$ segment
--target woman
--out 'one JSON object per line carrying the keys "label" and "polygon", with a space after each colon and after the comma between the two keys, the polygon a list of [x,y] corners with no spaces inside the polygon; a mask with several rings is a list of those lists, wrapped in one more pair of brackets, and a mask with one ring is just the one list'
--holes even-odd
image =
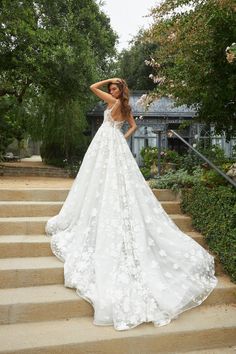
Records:
{"label": "woman", "polygon": [[[114,105],[111,116],[116,116],[115,121],[123,123],[126,119],[131,127],[130,128],[125,135],[126,140],[137,128],[137,126],[133,117],[131,113],[131,109],[128,101],[129,97],[129,93],[127,85],[124,80],[115,78],[101,81],[90,86],[90,89],[100,98],[112,106]],[[108,85],[108,93],[105,92],[99,89],[100,86],[106,84]]]}
{"label": "woman", "polygon": [[[218,283],[214,273],[214,258],[194,240],[180,230],[165,211],[146,182],[130,150],[126,140],[137,128],[128,101],[128,88],[124,80],[115,78],[98,82],[90,86],[91,90],[108,105],[104,113],[104,120],[89,146],[74,182],[60,213],[49,220],[46,226],[46,234],[51,237],[51,249],[56,256],[64,262],[65,287],[75,288],[78,295],[92,304],[94,309],[94,325],[113,325],[116,330],[125,330],[133,328],[144,322],[153,322],[155,327],[166,325],[184,311],[199,305],[204,301]],[[120,131],[125,120],[131,126],[125,135]],[[108,94],[99,88],[108,83]]]}

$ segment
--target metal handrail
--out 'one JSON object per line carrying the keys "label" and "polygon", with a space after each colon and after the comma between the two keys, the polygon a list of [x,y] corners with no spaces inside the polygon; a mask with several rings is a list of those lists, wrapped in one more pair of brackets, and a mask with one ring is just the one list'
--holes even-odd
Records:
{"label": "metal handrail", "polygon": [[[215,170],[222,176],[230,183],[235,187],[236,187],[236,182],[228,176],[223,172],[215,165],[203,155],[192,146],[183,138],[177,133],[174,130],[170,129],[168,131],[173,133],[176,136],[189,147],[198,155],[204,160]],[[168,135],[168,132],[167,133]]]}

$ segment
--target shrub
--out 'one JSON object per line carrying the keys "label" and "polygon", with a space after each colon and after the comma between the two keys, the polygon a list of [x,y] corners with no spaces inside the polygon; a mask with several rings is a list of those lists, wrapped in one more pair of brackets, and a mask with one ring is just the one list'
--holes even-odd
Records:
{"label": "shrub", "polygon": [[79,164],[79,162],[83,157],[85,152],[85,148],[81,149],[83,148],[79,145],[80,146],[71,146],[69,152],[69,158],[67,155],[68,153],[66,152],[65,151],[60,143],[50,142],[52,143],[43,143],[40,148],[40,153],[43,161],[47,164],[59,167],[67,167],[68,165]]}
{"label": "shrub", "polygon": [[[140,152],[140,154],[142,157],[144,166],[150,169],[154,161],[157,166],[158,160],[158,148],[156,147],[143,147]],[[179,161],[180,155],[176,151],[168,149],[161,149],[161,163],[171,162],[176,163],[180,162]]]}
{"label": "shrub", "polygon": [[78,161],[78,160],[73,161],[69,161],[69,163],[67,159],[64,160],[65,165],[65,169],[69,172],[70,177],[71,177],[75,178],[77,175],[81,165],[82,161],[83,160]]}
{"label": "shrub", "polygon": [[226,186],[218,186],[213,189],[199,184],[194,186],[190,190],[183,189],[182,194],[181,209],[186,213],[191,215],[194,228],[203,234],[209,247],[219,258],[226,272],[231,276],[232,280],[236,282],[236,195],[234,187]]}
{"label": "shrub", "polygon": [[[196,147],[196,149],[213,163],[224,171],[225,171],[225,166],[230,165],[234,162],[233,158],[226,157],[224,153],[224,150],[219,147],[218,145],[214,145],[214,144],[206,148],[202,147],[203,146],[199,143]],[[181,168],[185,169],[189,172],[191,173],[196,166],[208,166],[208,164],[194,152],[192,151],[191,151],[186,154],[180,156],[179,160],[179,164]]]}
{"label": "shrub", "polygon": [[141,167],[140,170],[142,173],[145,179],[149,179],[151,176],[150,169],[146,167]]}
{"label": "shrub", "polygon": [[151,179],[149,182],[150,187],[153,188],[158,188],[162,189],[169,188],[173,190],[178,190],[185,187],[188,188],[192,187],[192,186],[201,182],[201,177],[203,172],[201,168],[200,167],[196,167],[193,171],[192,175],[188,173],[188,171],[181,169],[174,171],[171,170],[167,172],[163,175],[156,179]]}

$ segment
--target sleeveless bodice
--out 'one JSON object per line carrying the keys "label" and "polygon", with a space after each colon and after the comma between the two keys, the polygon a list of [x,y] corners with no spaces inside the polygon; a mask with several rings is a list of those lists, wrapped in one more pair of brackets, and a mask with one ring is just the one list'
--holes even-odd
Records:
{"label": "sleeveless bodice", "polygon": [[104,112],[104,117],[103,124],[116,128],[121,129],[121,128],[123,125],[125,121],[126,120],[120,121],[115,121],[112,117],[111,112],[113,107],[109,108],[111,109],[107,108]]}

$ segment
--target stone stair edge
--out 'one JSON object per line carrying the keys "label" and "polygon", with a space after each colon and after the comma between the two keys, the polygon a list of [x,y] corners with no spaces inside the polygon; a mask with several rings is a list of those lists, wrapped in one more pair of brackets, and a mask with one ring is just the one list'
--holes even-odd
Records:
{"label": "stone stair edge", "polygon": [[235,354],[236,352],[236,343],[235,346],[225,347],[217,348],[203,349],[191,351],[177,352],[171,354]]}
{"label": "stone stair edge", "polygon": [[[13,235],[7,234],[0,234],[0,238],[3,237],[16,237],[20,239],[20,237],[25,237],[27,239],[31,237],[43,237],[41,238],[47,237],[48,239],[51,237],[44,234],[20,234],[11,234]],[[195,230],[196,231],[184,231],[184,233],[190,236],[195,236],[204,237],[200,232]]]}
{"label": "stone stair edge", "polygon": [[[32,293],[34,294],[36,302],[40,302],[43,291],[45,296],[44,301],[46,297],[45,295],[49,295],[47,300],[55,301],[55,298],[50,297],[50,292],[54,294],[57,290],[64,296],[68,294],[73,299],[84,300],[76,294],[75,288],[71,288],[67,287],[63,284],[51,284],[49,285],[41,285],[25,287],[13,288],[6,288],[0,289],[0,305],[12,304],[13,302],[20,303],[18,302],[25,303],[28,301],[27,296],[29,296],[32,304]],[[236,284],[231,281],[229,277],[224,274],[217,277],[218,279],[218,283],[216,287],[218,289],[234,289],[236,293]],[[67,300],[67,298],[65,298],[62,299]]]}
{"label": "stone stair edge", "polygon": [[67,171],[66,169],[54,166],[55,167],[41,166],[28,166],[24,165],[26,164],[17,166],[15,165],[4,165],[0,163],[0,167],[2,172],[4,173],[5,169],[7,171],[28,171],[45,172],[43,171],[51,172],[57,172],[68,173],[68,169]]}
{"label": "stone stair edge", "polygon": [[[12,216],[10,217],[0,217],[0,222],[13,221],[30,221],[28,222],[37,221],[45,221],[49,219],[51,217],[49,216],[37,216],[19,217]],[[168,214],[171,218],[186,219],[192,218],[190,216],[183,214]]]}
{"label": "stone stair edge", "polygon": [[18,244],[31,243],[49,243],[50,245],[50,238],[45,235],[0,235],[0,244],[5,243],[10,243],[10,244],[14,243]]}
{"label": "stone stair edge", "polygon": [[[11,206],[18,205],[16,206],[20,205],[24,206],[25,205],[62,205],[63,203],[63,201],[37,201],[25,200],[19,201],[21,200],[14,200],[6,201],[2,200],[4,201],[0,201],[0,206],[6,206],[10,205]],[[160,201],[161,204],[166,205],[179,205],[180,203],[180,201]]]}
{"label": "stone stair edge", "polygon": [[0,223],[3,222],[20,222],[20,221],[32,223],[33,222],[43,221],[47,221],[50,217],[51,216],[37,216],[19,217],[12,216],[10,217],[0,217]]}
{"label": "stone stair edge", "polygon": [[[0,243],[14,243],[12,242],[21,243],[38,243],[42,242],[45,243],[50,243],[50,237],[52,236],[40,235],[19,235],[15,234],[17,235],[0,235]],[[184,233],[192,237],[199,238],[204,238],[201,233],[196,232],[192,231],[188,231]]]}
{"label": "stone stair edge", "polygon": [[[142,343],[152,346],[155,344],[155,349],[165,348],[164,352],[168,353],[168,349],[166,346],[174,345],[177,352],[185,343],[185,337],[189,346],[189,337],[194,338],[194,343],[200,343],[200,350],[203,344],[200,339],[206,338],[204,341],[207,346],[220,344],[229,345],[235,344],[235,335],[236,324],[232,313],[236,311],[235,307],[228,305],[221,305],[217,306],[209,306],[194,312],[187,311],[180,316],[177,320],[166,326],[156,328],[152,323],[142,323],[132,330],[120,331],[115,330],[112,326],[97,326],[92,323],[92,317],[71,318],[67,319],[36,322],[12,324],[4,325],[0,326],[0,343],[1,341],[0,353],[32,353],[37,353],[40,349],[44,353],[50,353],[49,349],[58,354],[61,346],[66,346],[68,351],[70,345],[88,345],[92,348],[101,351],[105,341],[122,340],[121,345],[127,347],[127,340],[131,340],[133,344]],[[226,344],[219,334],[224,327],[224,339],[227,338]],[[79,352],[73,351],[73,353],[83,353],[82,348]],[[180,342],[176,338],[181,338]],[[187,348],[192,350],[197,348]],[[109,351],[102,352],[108,354]],[[61,351],[61,353],[66,353],[66,351]],[[59,350],[54,351],[54,348]]]}
{"label": "stone stair edge", "polygon": [[[54,188],[50,187],[17,187],[19,188],[14,187],[8,188],[5,187],[1,188],[0,186],[0,191],[3,190],[9,191],[13,191],[14,193],[15,189],[17,191],[23,190],[22,191],[28,190],[32,191],[39,190],[50,190],[55,191],[68,190],[69,192],[70,188],[68,187],[63,187],[59,188],[59,187]],[[152,191],[165,192],[169,192],[173,194],[177,194],[180,192],[176,192],[170,189],[166,188],[160,188],[158,189],[152,188],[151,187]]]}
{"label": "stone stair edge", "polygon": [[[54,256],[38,257],[23,257],[1,258],[0,261],[0,271],[2,270],[6,270],[21,269],[21,270],[34,268],[39,269],[51,267],[54,268],[63,268],[63,262],[61,262],[58,258],[53,255]],[[41,266],[40,268],[38,267]]]}

